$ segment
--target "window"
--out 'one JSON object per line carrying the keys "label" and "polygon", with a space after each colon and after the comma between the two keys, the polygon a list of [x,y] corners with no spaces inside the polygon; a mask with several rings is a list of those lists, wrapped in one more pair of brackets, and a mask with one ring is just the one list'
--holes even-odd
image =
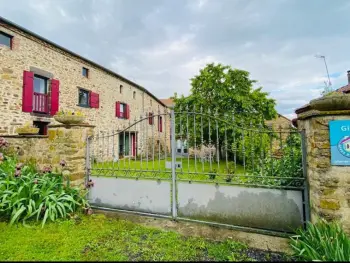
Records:
{"label": "window", "polygon": [[125,117],[126,109],[126,104],[122,103],[120,103],[120,116],[121,118],[125,118],[126,116]]}
{"label": "window", "polygon": [[0,45],[4,45],[7,46],[12,49],[12,41],[13,37],[5,33],[1,32],[0,33]]}
{"label": "window", "polygon": [[133,94],[133,99],[136,99],[136,91],[134,91]]}
{"label": "window", "polygon": [[89,107],[89,91],[83,89],[79,89],[79,106],[85,107]]}
{"label": "window", "polygon": [[123,90],[123,86],[121,85],[120,84],[119,91],[120,89],[120,94],[122,94]]}
{"label": "window", "polygon": [[129,105],[125,103],[123,103],[119,101],[117,101],[116,104],[116,117],[124,119],[129,119],[130,117],[130,112]]}
{"label": "window", "polygon": [[47,84],[47,78],[45,78],[41,76],[38,75],[34,75],[34,91],[35,93],[46,94],[48,93]]}
{"label": "window", "polygon": [[82,70],[82,75],[88,78],[89,72],[89,70],[87,68],[83,67]]}
{"label": "window", "polygon": [[42,135],[47,135],[47,127],[49,123],[48,122],[34,121],[33,124],[35,126],[38,128],[39,128],[39,133],[37,134]]}

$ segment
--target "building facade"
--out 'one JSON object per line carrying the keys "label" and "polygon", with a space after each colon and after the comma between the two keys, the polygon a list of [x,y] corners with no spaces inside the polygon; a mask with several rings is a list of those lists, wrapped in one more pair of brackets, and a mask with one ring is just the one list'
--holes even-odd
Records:
{"label": "building facade", "polygon": [[[12,135],[16,133],[16,128],[27,123],[33,124],[40,128],[40,134],[44,135],[46,131],[45,127],[50,124],[57,124],[53,117],[59,110],[68,110],[81,111],[86,117],[86,122],[96,126],[95,131],[99,133],[109,133],[122,130],[142,117],[147,117],[151,112],[155,115],[167,112],[167,106],[143,87],[107,69],[25,29],[5,19],[0,17],[0,134]],[[135,125],[131,131],[131,137],[127,139],[129,148],[134,149],[132,154],[136,155],[135,145],[142,148],[142,141],[136,142],[140,137],[140,131],[145,129],[144,125]],[[154,125],[153,129],[154,133],[164,133],[166,125],[166,115],[147,122],[149,126]]]}

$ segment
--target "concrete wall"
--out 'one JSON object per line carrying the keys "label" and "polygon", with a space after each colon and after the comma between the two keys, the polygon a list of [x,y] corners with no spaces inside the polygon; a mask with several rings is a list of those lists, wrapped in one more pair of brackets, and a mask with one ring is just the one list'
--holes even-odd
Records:
{"label": "concrete wall", "polygon": [[[13,49],[0,45],[0,134],[15,134],[16,127],[35,120],[47,121],[56,124],[53,118],[48,116],[40,116],[29,113],[22,112],[22,99],[23,71],[35,68],[47,72],[60,81],[60,109],[67,109],[80,110],[87,116],[86,122],[95,126],[97,131],[111,131],[126,128],[129,124],[129,120],[119,119],[115,117],[115,101],[121,101],[130,105],[130,122],[133,123],[135,119],[139,119],[141,115],[151,111],[163,113],[167,109],[148,94],[135,86],[107,72],[88,63],[36,38],[10,26],[0,24],[0,30],[13,36]],[[98,93],[100,97],[100,109],[78,107],[78,87],[80,87]],[[89,68],[89,78],[82,76],[82,67]],[[123,87],[122,95],[119,90],[121,84]],[[133,92],[136,92],[136,99],[133,98]]]}
{"label": "concrete wall", "polygon": [[298,115],[298,128],[304,130],[306,134],[307,160],[307,173],[310,190],[311,220],[314,221],[319,217],[329,220],[339,220],[343,225],[346,232],[350,234],[350,167],[346,166],[331,166],[330,159],[330,143],[328,122],[331,120],[350,120],[350,111],[344,111],[340,115],[335,112],[315,112],[303,113]]}
{"label": "concrete wall", "polygon": [[273,189],[238,186],[226,186],[222,185],[218,186],[211,184],[192,183],[178,182],[178,195],[179,216],[208,221],[228,224],[232,225],[266,229],[274,231],[281,231],[292,232],[297,228],[303,225],[303,215],[302,192],[295,190]]}
{"label": "concrete wall", "polygon": [[155,213],[170,215],[171,211],[171,198],[170,193],[171,189],[171,185],[169,181],[145,180],[141,180],[117,178],[91,176],[89,177],[94,183],[94,185],[89,192],[89,196],[90,204],[103,207],[116,208],[127,210],[132,210],[142,212]]}

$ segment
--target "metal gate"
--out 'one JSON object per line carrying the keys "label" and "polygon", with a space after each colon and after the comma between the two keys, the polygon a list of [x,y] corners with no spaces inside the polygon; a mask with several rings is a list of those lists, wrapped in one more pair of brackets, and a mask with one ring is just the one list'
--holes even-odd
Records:
{"label": "metal gate", "polygon": [[238,228],[243,230],[273,233],[293,233],[296,228],[304,226],[309,219],[309,202],[306,175],[305,136],[303,132],[290,127],[286,129],[281,127],[267,127],[263,121],[252,118],[249,122],[237,119],[232,115],[222,115],[201,109],[199,110],[157,113],[148,113],[136,120],[119,120],[125,125],[117,130],[99,131],[87,140],[86,179],[94,182],[94,186],[90,189],[89,196],[90,203],[94,208],[107,209],[191,221],[226,227]]}

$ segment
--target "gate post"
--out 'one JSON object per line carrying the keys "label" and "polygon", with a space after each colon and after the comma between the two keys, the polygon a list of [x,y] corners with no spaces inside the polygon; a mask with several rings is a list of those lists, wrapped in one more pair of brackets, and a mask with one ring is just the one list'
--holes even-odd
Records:
{"label": "gate post", "polygon": [[297,110],[298,118],[297,126],[299,130],[303,130],[305,147],[307,152],[305,161],[307,165],[304,166],[306,170],[309,190],[310,204],[310,210],[311,222],[316,222],[318,217],[331,221],[335,220],[340,221],[346,233],[350,234],[350,180],[349,176],[350,170],[350,166],[334,165],[331,164],[331,146],[337,146],[330,143],[329,122],[335,120],[350,120],[350,110],[326,111],[319,111],[305,107]]}
{"label": "gate post", "polygon": [[175,146],[176,142],[175,137],[175,114],[174,110],[171,110],[171,153],[172,161],[171,159],[172,179],[172,218],[175,219],[176,219],[177,215],[177,209],[176,190],[176,169],[175,165],[176,161],[176,151]]}

